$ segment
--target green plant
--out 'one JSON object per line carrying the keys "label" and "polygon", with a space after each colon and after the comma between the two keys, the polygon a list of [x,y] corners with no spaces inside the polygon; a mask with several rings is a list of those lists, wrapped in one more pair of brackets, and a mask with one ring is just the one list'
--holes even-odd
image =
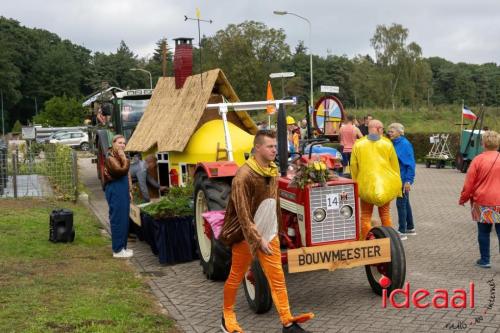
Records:
{"label": "green plant", "polygon": [[165,196],[156,202],[148,205],[143,208],[144,212],[156,219],[160,219],[172,217],[191,216],[193,211],[192,204],[193,186],[187,186],[185,187],[171,187]]}

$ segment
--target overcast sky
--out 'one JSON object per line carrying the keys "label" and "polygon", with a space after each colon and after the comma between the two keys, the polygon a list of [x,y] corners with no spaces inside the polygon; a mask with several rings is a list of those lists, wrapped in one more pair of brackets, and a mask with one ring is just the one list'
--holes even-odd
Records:
{"label": "overcast sky", "polygon": [[249,1],[227,0],[65,0],[0,0],[0,15],[15,19],[25,26],[45,29],[94,51],[108,52],[115,51],[122,39],[139,56],[152,56],[156,41],[163,37],[171,39],[177,37],[197,37],[197,27],[194,21],[184,21],[184,15],[195,17],[196,7],[200,8],[202,18],[214,20],[212,24],[202,24],[202,33],[209,36],[231,23],[238,23],[248,20],[260,21],[270,27],[283,28],[287,36],[287,41],[293,49],[299,40],[304,40],[309,45],[307,23],[295,17],[273,15],[273,10],[286,10],[309,18],[312,23],[312,49],[315,54],[325,55],[329,52],[336,55],[345,55],[352,57],[358,54],[374,54],[369,42],[377,25],[399,23],[410,30],[408,42],[414,41],[421,46],[425,57],[438,56],[454,62],[480,63],[491,62],[500,63],[500,0],[352,0],[348,1],[330,0],[255,0]]}

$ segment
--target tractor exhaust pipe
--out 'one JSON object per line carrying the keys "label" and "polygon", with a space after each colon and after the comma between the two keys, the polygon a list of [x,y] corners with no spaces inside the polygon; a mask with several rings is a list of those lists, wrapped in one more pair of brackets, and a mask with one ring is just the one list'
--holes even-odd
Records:
{"label": "tractor exhaust pipe", "polygon": [[287,135],[286,116],[286,112],[284,104],[280,104],[278,109],[277,134],[277,140],[278,150],[279,164],[280,172],[281,176],[286,176],[288,165],[288,150]]}

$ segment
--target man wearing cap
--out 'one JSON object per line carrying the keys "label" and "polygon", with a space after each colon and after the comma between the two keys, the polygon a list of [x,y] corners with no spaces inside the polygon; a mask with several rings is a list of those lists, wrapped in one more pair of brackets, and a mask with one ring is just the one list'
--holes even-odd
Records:
{"label": "man wearing cap", "polygon": [[294,153],[299,151],[299,147],[300,131],[296,130],[299,128],[296,125],[295,119],[291,116],[286,116],[287,127],[288,149],[289,153]]}

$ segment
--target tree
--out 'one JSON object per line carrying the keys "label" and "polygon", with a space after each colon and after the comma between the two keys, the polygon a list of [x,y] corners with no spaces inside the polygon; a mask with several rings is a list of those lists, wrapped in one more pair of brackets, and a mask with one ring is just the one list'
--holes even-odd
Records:
{"label": "tree", "polygon": [[[419,98],[423,95],[422,91],[414,91],[417,88],[426,90],[430,80],[429,74],[430,70],[421,60],[421,56],[422,52],[420,46],[414,42],[407,45],[406,40],[408,36],[408,30],[401,25],[393,23],[389,28],[384,25],[378,25],[373,37],[370,41],[375,51],[377,64],[382,71],[382,78],[381,83],[388,87],[393,110],[399,102],[417,103]],[[421,80],[413,86],[412,80]]]}
{"label": "tree", "polygon": [[22,125],[20,121],[18,120],[17,119],[13,126],[11,132],[17,134],[21,133],[22,129]]}
{"label": "tree", "polygon": [[203,38],[202,43],[205,69],[220,67],[229,79],[240,99],[247,100],[264,99],[266,95],[266,86],[269,74],[281,70],[281,64],[290,57],[290,49],[285,40],[286,36],[282,29],[269,28],[263,23],[252,21],[246,21],[237,25],[231,24],[224,30],[219,30],[214,36]]}
{"label": "tree", "polygon": [[173,59],[172,52],[167,42],[167,38],[163,38],[157,41],[153,56],[149,60],[145,66],[146,70],[150,71],[153,79],[153,88],[157,79],[163,75],[162,68],[162,46],[164,42],[167,48],[166,61],[166,76],[173,76],[174,74],[173,63]]}
{"label": "tree", "polygon": [[94,67],[95,65],[93,84],[95,90],[101,86],[101,82],[106,81],[111,86],[116,86],[125,89],[133,89],[149,87],[149,77],[143,75],[145,73],[137,73],[129,70],[139,66],[139,62],[136,55],[130,50],[124,41],[121,41],[116,53],[106,54],[98,52],[94,55]]}
{"label": "tree", "polygon": [[55,96],[44,103],[43,111],[33,118],[34,123],[41,124],[45,126],[59,127],[62,126],[78,126],[83,124],[85,113],[80,101],[73,97],[64,96],[60,97]]}

